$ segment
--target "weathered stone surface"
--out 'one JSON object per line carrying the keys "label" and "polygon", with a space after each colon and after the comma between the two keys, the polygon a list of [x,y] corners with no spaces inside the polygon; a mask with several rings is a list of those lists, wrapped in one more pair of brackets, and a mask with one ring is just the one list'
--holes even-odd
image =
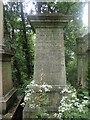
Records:
{"label": "weathered stone surface", "polygon": [[0,45],[2,45],[3,41],[3,2],[4,1],[0,0]]}
{"label": "weathered stone surface", "polygon": [[88,37],[86,34],[85,36],[77,39],[77,61],[78,65],[77,63],[78,72],[77,70],[78,76],[78,87],[80,83],[81,84],[81,88],[85,88],[87,83],[86,78],[87,80],[87,75],[88,71],[87,73],[88,69],[88,52],[87,54],[88,46]]}
{"label": "weathered stone surface", "polygon": [[66,83],[65,65],[65,57],[64,52],[63,35],[63,29],[61,28],[37,28],[36,31],[36,42],[35,51],[36,49],[35,54],[35,60],[34,75],[34,79],[37,84],[43,84],[44,82],[51,85],[65,85]]}
{"label": "weathered stone surface", "polygon": [[52,13],[54,14],[45,13],[43,14],[39,13],[35,15],[30,15],[29,18],[31,22],[35,29],[36,31],[36,28],[61,28],[65,26],[70,18],[71,18],[71,16],[63,15],[59,13]]}
{"label": "weathered stone surface", "polygon": [[12,75],[12,67],[11,69],[12,63],[11,62],[13,55],[10,49],[9,49],[5,46],[3,46],[2,49],[3,50],[2,53],[2,72],[3,86],[3,95],[7,94],[7,92],[8,92],[13,88]]}
{"label": "weathered stone surface", "polygon": [[12,74],[11,63],[11,59],[13,55],[12,54],[10,50],[8,52],[8,48],[6,51],[5,45],[2,50],[2,60],[0,60],[0,61],[2,65],[2,80],[1,78],[2,84],[2,94],[0,103],[2,103],[2,114],[5,114],[10,108],[13,104],[16,98],[16,89],[14,89],[12,79]]}
{"label": "weathered stone surface", "polygon": [[12,74],[11,69],[11,59],[12,55],[9,50],[8,52],[5,48],[4,46],[4,48],[2,47],[4,42],[3,41],[3,1],[0,0],[0,120],[2,116],[3,118],[3,114],[7,112],[8,110],[13,104],[16,98],[16,91],[13,87],[12,79],[11,74]]}
{"label": "weathered stone surface", "polygon": [[[35,55],[34,72],[34,76],[35,84],[39,84],[36,86],[32,86],[28,89],[34,89],[35,93],[32,95],[35,99],[35,96],[38,96],[40,93],[39,89],[41,85],[46,84],[51,85],[52,87],[49,92],[46,93],[48,98],[49,98],[49,104],[45,106],[51,116],[51,118],[53,118],[52,113],[56,112],[57,111],[57,107],[61,98],[61,94],[60,93],[62,89],[66,86],[66,79],[65,60],[64,43],[63,32],[63,28],[67,23],[70,18],[70,16],[63,16],[60,14],[36,14],[38,15],[33,15],[29,16],[30,20],[32,24],[35,29],[36,33],[35,51]],[[29,104],[26,104],[26,105],[23,112],[23,118],[24,120],[29,118],[35,118],[35,110],[34,110],[27,105]]]}

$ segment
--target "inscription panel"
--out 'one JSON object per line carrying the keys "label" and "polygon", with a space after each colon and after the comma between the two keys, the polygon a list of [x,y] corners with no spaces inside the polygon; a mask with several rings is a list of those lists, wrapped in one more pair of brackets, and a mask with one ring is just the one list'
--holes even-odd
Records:
{"label": "inscription panel", "polygon": [[34,74],[34,78],[37,84],[43,84],[45,81],[47,84],[58,85],[65,85],[65,77],[66,79],[65,72],[65,63],[64,48],[63,31],[63,29],[57,28],[37,28],[36,31],[36,38],[35,55],[35,59]]}

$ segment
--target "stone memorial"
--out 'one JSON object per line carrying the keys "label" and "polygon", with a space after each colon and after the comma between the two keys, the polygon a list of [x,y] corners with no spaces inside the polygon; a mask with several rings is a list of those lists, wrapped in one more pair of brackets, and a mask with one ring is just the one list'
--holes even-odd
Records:
{"label": "stone memorial", "polygon": [[14,103],[16,98],[16,89],[14,89],[12,79],[12,70],[11,65],[12,67],[11,62],[11,60],[13,55],[10,49],[8,49],[5,45],[4,47],[3,34],[3,2],[0,1],[0,114],[3,118],[2,114],[3,115],[8,112],[8,111]]}
{"label": "stone memorial", "polygon": [[81,84],[81,88],[85,88],[87,83],[86,81],[87,77],[88,67],[88,56],[87,52],[88,48],[88,37],[86,34],[85,36],[77,39],[77,71],[78,75],[77,73],[78,77],[78,79],[77,77],[78,82],[79,87]]}
{"label": "stone memorial", "polygon": [[12,62],[11,62],[13,55],[11,51],[7,48],[5,47],[1,47],[3,48],[2,55],[2,113],[4,113],[8,112],[8,111],[14,103],[16,98],[16,90],[13,86],[12,75],[12,69],[11,65],[12,67]]}
{"label": "stone memorial", "polygon": [[88,56],[88,76],[89,80],[88,81],[88,85],[89,97],[89,109],[90,107],[90,33],[88,33],[88,52],[87,50]]}
{"label": "stone memorial", "polygon": [[[39,14],[29,16],[30,21],[36,32],[35,52],[35,56],[34,71],[34,76],[35,84],[37,84],[37,86],[30,86],[29,90],[33,88],[36,93],[40,93],[39,88],[41,86],[45,84],[47,85],[51,85],[52,87],[48,93],[47,92],[49,99],[49,103],[46,107],[48,110],[50,114],[50,112],[52,113],[56,111],[57,111],[57,107],[59,103],[61,96],[60,97],[60,92],[65,86],[66,88],[66,77],[65,60],[64,42],[64,40],[63,29],[68,22],[71,17],[72,16],[66,16],[56,13],[52,14],[46,13],[37,13]],[[23,119],[25,120],[29,118],[35,118],[35,110],[34,110],[27,105],[27,102],[23,112]]]}

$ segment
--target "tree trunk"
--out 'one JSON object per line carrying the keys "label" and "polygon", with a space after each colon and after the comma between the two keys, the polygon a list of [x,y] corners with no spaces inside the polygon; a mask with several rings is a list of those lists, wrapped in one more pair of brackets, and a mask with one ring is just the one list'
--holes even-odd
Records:
{"label": "tree trunk", "polygon": [[22,25],[23,31],[23,50],[25,54],[26,63],[27,71],[28,79],[29,79],[32,72],[32,69],[30,65],[31,60],[30,59],[29,49],[27,36],[26,33],[25,19],[24,17],[23,6],[22,2],[20,2],[21,12]]}

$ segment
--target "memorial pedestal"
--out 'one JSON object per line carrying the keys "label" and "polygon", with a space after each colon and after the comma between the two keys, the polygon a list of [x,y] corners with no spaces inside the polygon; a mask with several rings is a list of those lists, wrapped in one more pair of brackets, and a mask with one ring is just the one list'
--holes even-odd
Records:
{"label": "memorial pedestal", "polygon": [[2,65],[2,81],[1,79],[2,83],[2,87],[0,91],[2,92],[2,96],[0,96],[1,101],[0,102],[1,102],[0,105],[2,106],[2,110],[0,110],[1,114],[5,114],[7,111],[8,113],[8,111],[11,107],[15,101],[16,97],[16,90],[13,86],[12,77],[11,73],[12,75],[11,60],[11,59],[13,55],[10,51],[6,50],[5,46],[2,50],[2,52],[0,54],[2,54],[2,59],[0,59],[0,61]]}
{"label": "memorial pedestal", "polygon": [[[70,16],[63,16],[60,14],[54,13],[56,14],[40,14],[42,13],[34,15],[29,16],[32,25],[35,29],[36,33],[35,52],[35,56],[34,71],[34,76],[35,84],[37,84],[37,86],[30,86],[29,90],[33,89],[36,92],[31,96],[37,96],[39,97],[41,93],[39,89],[40,87],[46,84],[46,86],[48,85],[52,86],[52,87],[49,92],[46,92],[47,97],[49,100],[49,105],[48,103],[45,107],[50,114],[51,118],[53,118],[52,113],[55,113],[57,110],[58,105],[60,101],[62,95],[60,93],[63,88],[66,87],[66,78],[65,61],[64,42],[63,34],[63,30],[64,26],[68,23],[68,20],[72,17]],[[29,107],[27,102],[23,112],[23,118],[24,120],[32,118],[35,118],[35,112],[36,110]]]}
{"label": "memorial pedestal", "polygon": [[12,73],[11,70],[11,63],[12,53],[9,51],[4,47],[4,48],[2,47],[4,42],[3,39],[3,2],[4,1],[0,0],[0,120],[2,119],[3,115],[4,114],[10,109],[14,102],[16,98],[16,91],[13,86],[11,74]]}
{"label": "memorial pedestal", "polygon": [[81,89],[83,89],[81,88],[85,89],[87,85],[87,81],[86,78],[87,80],[88,66],[88,52],[87,54],[88,46],[88,35],[83,36],[85,37],[77,38],[77,79],[78,83],[77,87],[81,86],[80,90]]}

